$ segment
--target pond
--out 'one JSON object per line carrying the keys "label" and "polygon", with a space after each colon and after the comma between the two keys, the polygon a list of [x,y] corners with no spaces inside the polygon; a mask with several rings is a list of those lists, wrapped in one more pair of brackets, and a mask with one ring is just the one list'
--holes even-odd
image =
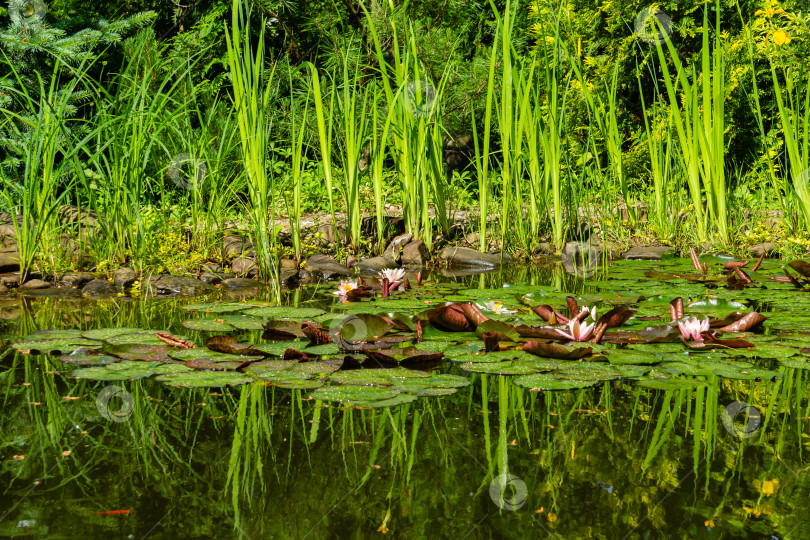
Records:
{"label": "pond", "polygon": [[[766,261],[743,282],[720,272],[728,259],[705,257],[707,272],[696,272],[691,260],[619,261],[582,279],[566,273],[561,266],[513,266],[496,273],[451,278],[436,274],[384,298],[376,288],[343,303],[333,283],[282,292],[283,308],[273,307],[268,296],[82,301],[24,296],[0,301],[0,382],[2,386],[0,535],[9,536],[157,538],[199,537],[292,538],[474,538],[535,537],[586,538],[729,537],[810,538],[808,445],[810,344],[810,293],[773,277],[784,275],[779,261]],[[578,332],[612,320],[598,344],[553,338],[575,328],[559,324],[582,313],[580,305],[588,308]],[[683,339],[672,318],[684,315],[710,319],[712,330]]]}

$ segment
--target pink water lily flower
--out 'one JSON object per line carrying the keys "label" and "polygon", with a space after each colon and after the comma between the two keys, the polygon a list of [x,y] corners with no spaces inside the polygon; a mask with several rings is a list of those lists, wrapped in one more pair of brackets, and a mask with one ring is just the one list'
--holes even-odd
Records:
{"label": "pink water lily flower", "polygon": [[591,324],[581,323],[576,320],[571,320],[568,324],[569,333],[567,333],[563,330],[559,329],[555,329],[560,335],[568,339],[577,342],[587,341],[591,336],[594,330],[595,324]]}
{"label": "pink water lily flower", "polygon": [[696,317],[692,317],[683,321],[678,321],[678,324],[681,335],[685,340],[703,341],[702,332],[708,331],[710,327],[709,319],[705,318],[702,322]]}
{"label": "pink water lily flower", "polygon": [[405,270],[401,268],[397,268],[393,269],[388,269],[382,270],[379,274],[380,279],[387,279],[390,284],[400,283],[404,277],[405,273]]}
{"label": "pink water lily flower", "polygon": [[338,286],[338,290],[332,293],[337,296],[344,297],[352,290],[356,289],[358,286],[358,281],[354,280],[348,280],[344,281],[341,281]]}

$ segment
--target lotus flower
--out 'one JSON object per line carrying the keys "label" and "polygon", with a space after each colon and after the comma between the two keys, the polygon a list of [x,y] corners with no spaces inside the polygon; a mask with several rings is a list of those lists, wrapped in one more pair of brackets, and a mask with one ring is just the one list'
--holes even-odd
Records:
{"label": "lotus flower", "polygon": [[505,309],[504,305],[498,301],[491,301],[484,304],[485,305],[475,304],[480,308],[478,309],[489,311],[496,314],[506,315],[510,315],[518,312]]}
{"label": "lotus flower", "polygon": [[405,273],[405,270],[401,268],[397,268],[393,269],[386,269],[381,271],[379,275],[381,279],[387,279],[390,284],[400,283],[404,277]]}
{"label": "lotus flower", "polygon": [[568,324],[569,333],[567,333],[563,330],[559,329],[555,329],[560,335],[572,341],[579,342],[586,341],[590,338],[596,324],[589,324],[581,323],[576,320],[571,320]]}
{"label": "lotus flower", "polygon": [[710,326],[709,319],[706,318],[702,321],[698,320],[697,317],[692,317],[684,321],[678,321],[678,324],[681,335],[685,340],[699,341],[703,341],[702,332],[709,330]]}
{"label": "lotus flower", "polygon": [[356,289],[358,286],[358,282],[351,280],[347,280],[345,281],[341,281],[338,287],[338,290],[333,292],[333,294],[340,297],[344,297],[352,290]]}

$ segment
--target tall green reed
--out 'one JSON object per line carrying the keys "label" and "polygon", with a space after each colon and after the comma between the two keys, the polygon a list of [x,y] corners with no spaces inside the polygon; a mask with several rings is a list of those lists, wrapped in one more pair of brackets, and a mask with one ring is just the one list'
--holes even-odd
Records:
{"label": "tall green reed", "polygon": [[[21,279],[26,281],[39,251],[47,252],[56,247],[59,233],[58,208],[66,199],[72,187],[72,175],[78,167],[76,157],[78,147],[72,137],[68,124],[67,111],[70,98],[82,79],[80,75],[70,80],[66,88],[59,90],[58,85],[61,64],[56,62],[48,88],[38,72],[39,98],[33,97],[22,83],[19,89],[9,88],[20,102],[24,104],[31,114],[33,125],[26,125],[33,146],[26,151],[23,163],[22,176],[9,178],[10,173],[0,164],[0,172],[4,186],[2,194],[11,213],[20,216],[19,222],[13,215],[12,223],[16,232]],[[12,126],[17,122],[28,124],[25,116],[10,110],[3,110]],[[19,75],[12,64],[11,68],[19,83]]]}
{"label": "tall green reed", "polygon": [[801,227],[804,232],[810,232],[810,190],[807,185],[810,181],[810,80],[803,66],[797,71],[795,67],[782,70],[783,86],[779,83],[779,76],[772,60],[771,70],[779,116],[780,126],[783,134],[789,174],[791,181],[793,197],[800,216]]}
{"label": "tall green reed", "polygon": [[377,30],[368,11],[364,7],[375,49],[376,56],[388,107],[394,110],[391,147],[403,200],[403,214],[407,230],[418,238],[423,238],[429,249],[433,246],[433,222],[430,217],[431,202],[435,205],[435,219],[443,232],[447,232],[449,225],[445,202],[445,184],[442,154],[444,130],[441,115],[441,97],[449,74],[447,65],[435,87],[424,76],[418,57],[416,42],[413,29],[409,27],[405,35],[406,40],[401,49],[395,22],[391,20],[393,65],[388,64]]}
{"label": "tall green reed", "polygon": [[339,90],[333,86],[337,96],[337,111],[342,122],[342,140],[340,158],[343,177],[344,193],[347,211],[348,231],[351,244],[355,253],[359,252],[361,232],[360,184],[361,172],[359,168],[363,150],[367,142],[370,118],[368,104],[372,92],[363,90],[359,60],[350,70],[350,61],[347,54],[342,57],[342,77]]}
{"label": "tall green reed", "polygon": [[274,223],[275,212],[273,179],[268,169],[269,144],[271,139],[271,119],[268,114],[274,80],[275,66],[268,70],[264,58],[264,24],[255,43],[250,39],[250,6],[246,1],[233,0],[231,26],[226,36],[228,66],[233,87],[233,104],[240,136],[242,157],[246,173],[249,199],[248,211],[252,232],[252,239],[260,277],[266,280],[275,279],[277,296],[280,297],[278,278],[278,255],[276,251],[276,229],[268,223]]}
{"label": "tall green reed", "polygon": [[[670,70],[664,50],[660,43],[656,42],[656,47],[674,123],[687,182],[692,200],[698,240],[705,243],[709,238],[709,228],[713,228],[720,245],[728,245],[729,237],[726,203],[727,195],[725,175],[725,122],[724,115],[725,93],[725,63],[720,28],[721,7],[719,0],[715,6],[715,16],[714,29],[709,26],[708,5],[704,6],[701,59],[699,71],[697,66],[684,67],[677,50],[669,38],[665,41],[674,70],[674,75]],[[715,33],[714,44],[710,46],[710,31]],[[705,194],[708,212],[703,207],[702,198]]]}

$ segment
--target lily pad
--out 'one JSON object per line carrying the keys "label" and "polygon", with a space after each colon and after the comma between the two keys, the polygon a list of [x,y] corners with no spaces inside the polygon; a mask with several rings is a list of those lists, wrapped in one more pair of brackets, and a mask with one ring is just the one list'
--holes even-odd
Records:
{"label": "lily pad", "polygon": [[184,327],[194,330],[210,332],[227,332],[237,330],[262,330],[265,320],[257,318],[239,315],[225,315],[220,317],[212,317],[188,320],[182,323]]}
{"label": "lily pad", "polygon": [[255,381],[252,377],[237,372],[221,371],[191,371],[183,373],[173,373],[157,376],[155,380],[162,382],[167,385],[187,388],[237,386]]}
{"label": "lily pad", "polygon": [[12,347],[17,350],[21,351],[25,351],[55,354],[67,354],[81,348],[90,349],[97,349],[101,348],[101,342],[93,340],[85,339],[78,337],[63,339],[51,339],[29,340],[13,343]]}
{"label": "lily pad", "polygon": [[401,393],[397,390],[373,386],[339,385],[337,386],[328,386],[320,388],[310,394],[310,398],[325,401],[334,401],[354,403],[356,402],[367,403],[373,401],[389,400],[396,397]]}
{"label": "lily pad", "polygon": [[116,381],[146,378],[154,374],[155,369],[162,364],[158,362],[122,361],[123,362],[96,367],[91,367],[74,370],[71,375],[76,378],[102,381]]}
{"label": "lily pad", "polygon": [[318,308],[308,307],[274,306],[266,307],[255,307],[242,312],[244,315],[269,319],[286,319],[298,321],[309,320],[327,313],[323,310]]}
{"label": "lily pad", "polygon": [[584,388],[592,386],[598,383],[598,380],[589,380],[573,379],[565,380],[556,378],[554,375],[547,373],[538,373],[516,377],[512,384],[535,391],[554,390],[567,390]]}

